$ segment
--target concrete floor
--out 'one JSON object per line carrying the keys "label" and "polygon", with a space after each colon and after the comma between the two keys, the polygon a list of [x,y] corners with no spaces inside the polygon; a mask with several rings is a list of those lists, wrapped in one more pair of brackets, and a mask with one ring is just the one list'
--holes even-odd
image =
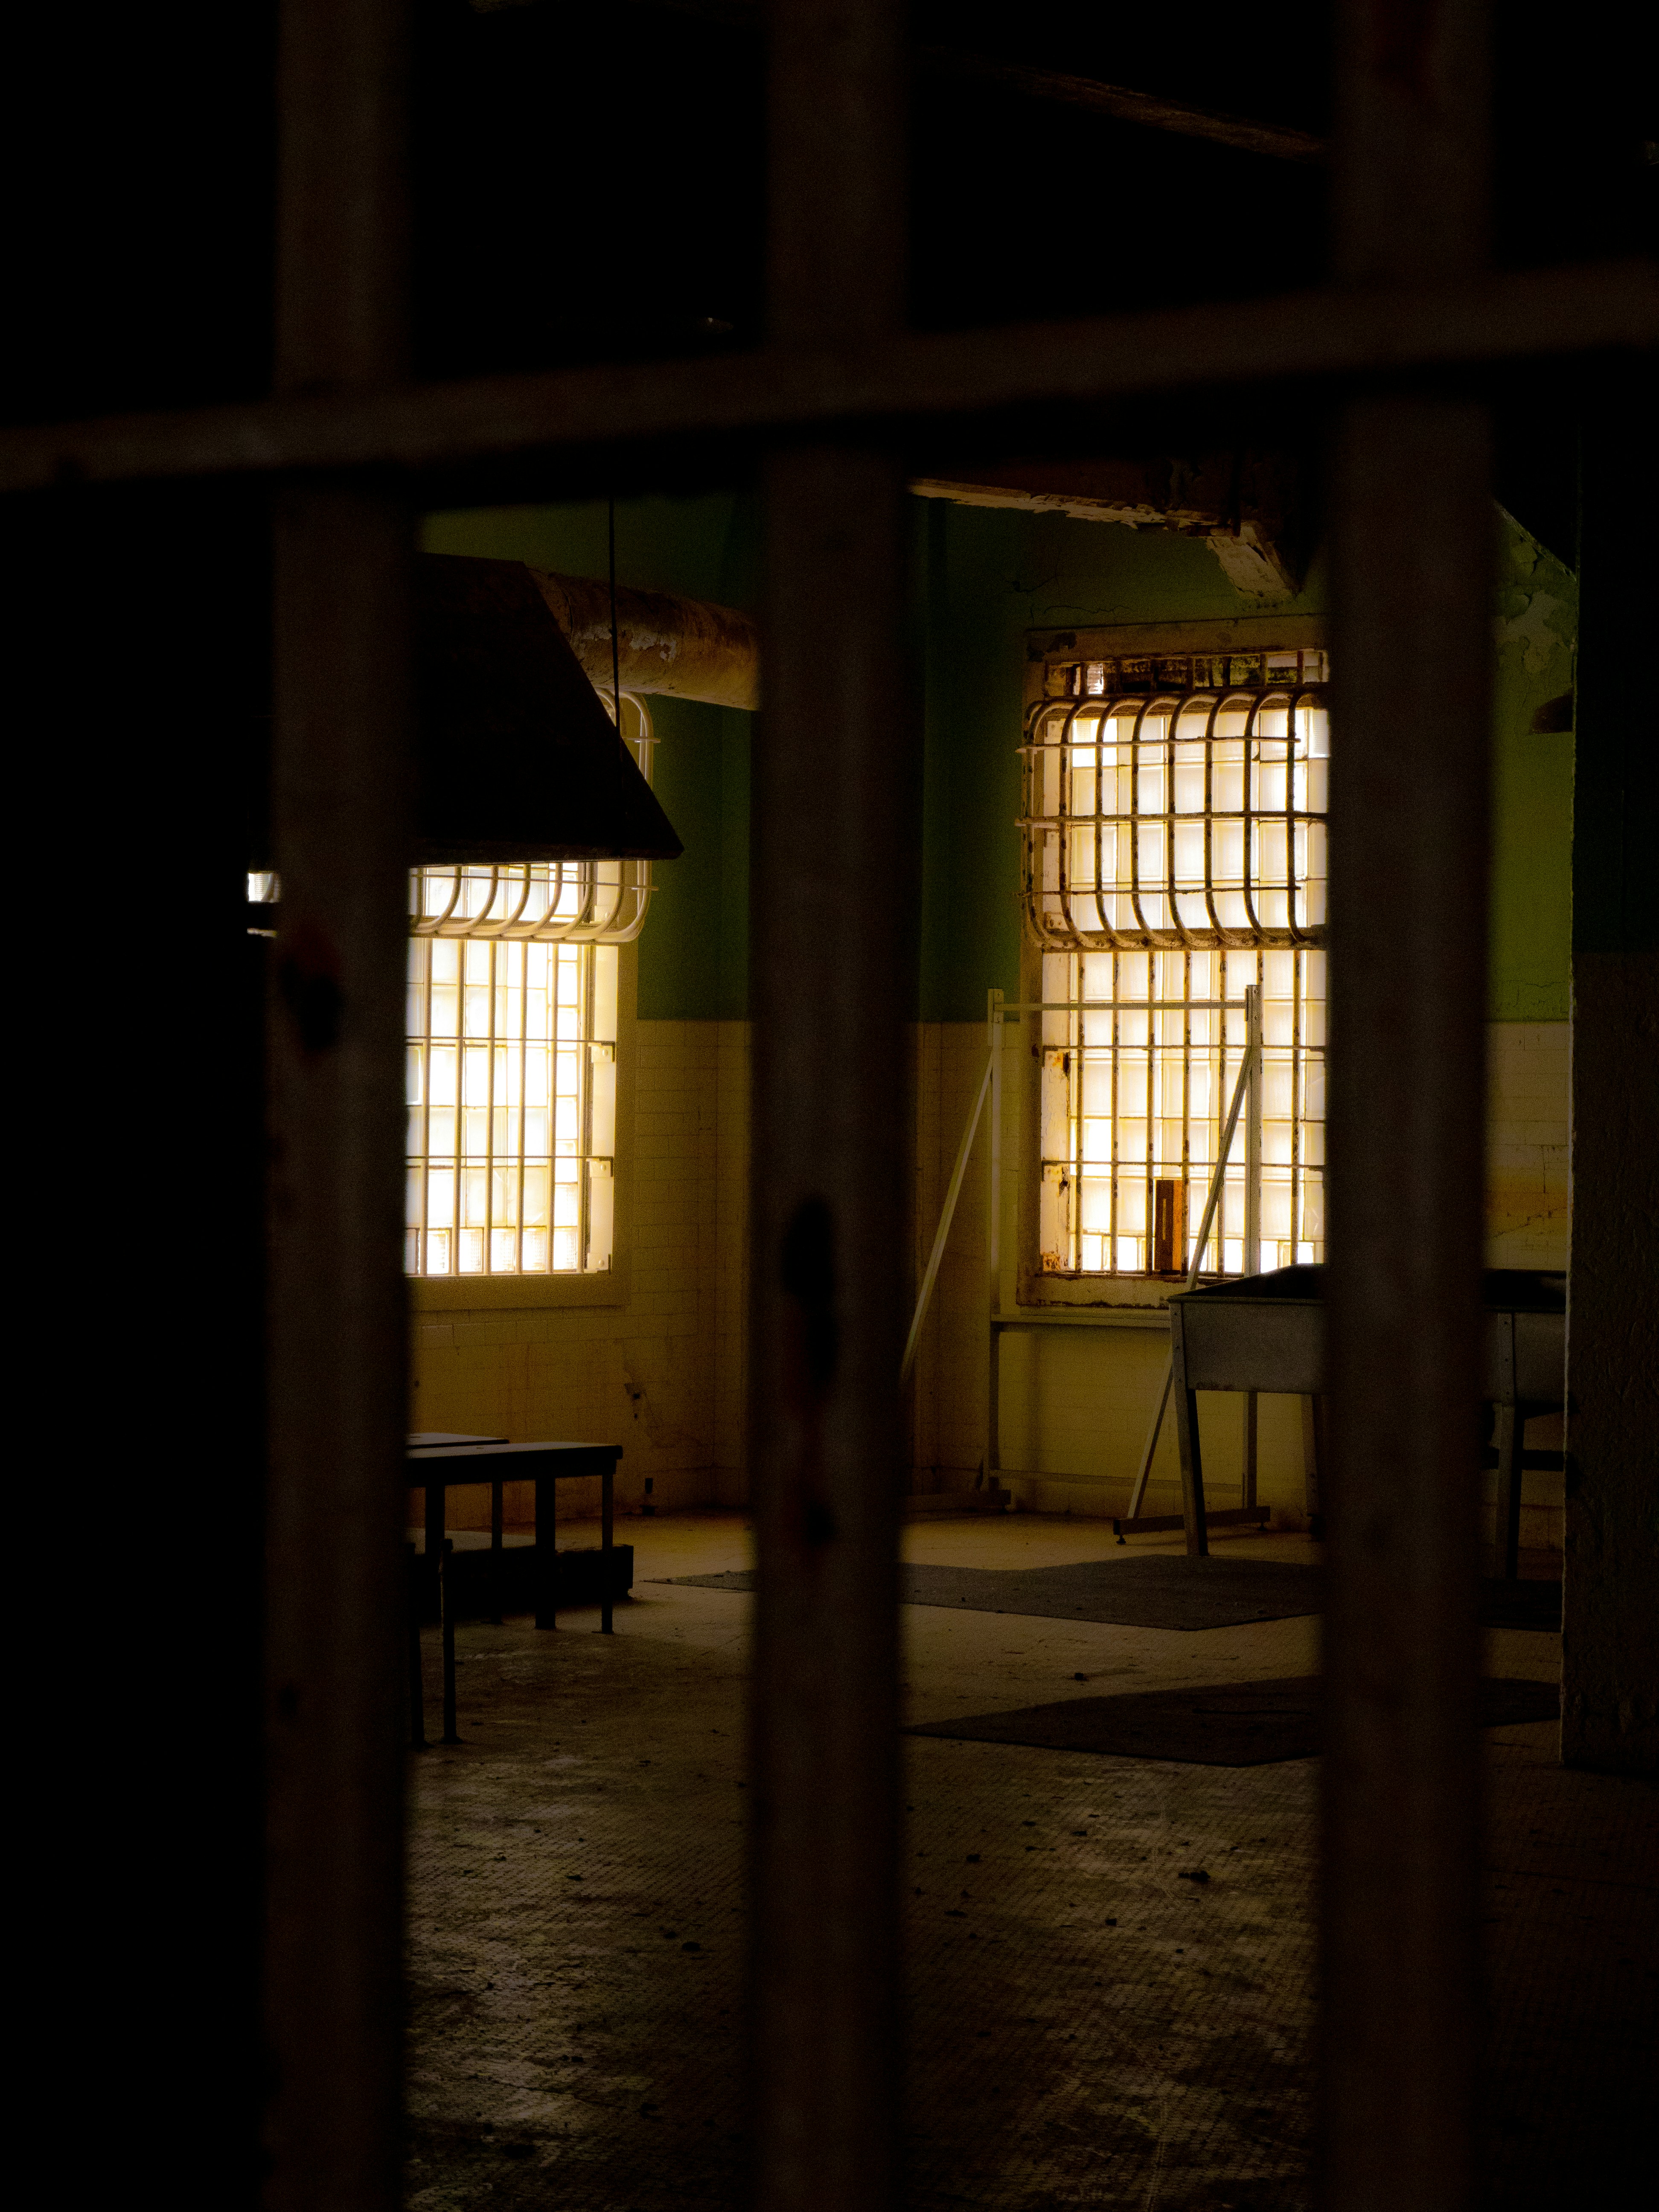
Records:
{"label": "concrete floor", "polygon": [[[653,1579],[750,1565],[747,1528],[735,1515],[628,1521],[637,1582],[609,1640],[583,1613],[548,1635],[523,1622],[463,1627],[457,1638],[461,1745],[412,1759],[409,2205],[423,2212],[489,2203],[613,2212],[740,2205],[744,1682],[750,1599]],[[924,1738],[906,1739],[910,2205],[917,2208],[1110,2206],[1267,2212],[1310,2204],[1316,1761],[1231,1770]],[[1559,1768],[1552,1723],[1486,1732],[1490,1802],[1488,1920],[1493,2026],[1488,2200],[1495,2209],[1634,2203],[1624,2174],[1652,2092],[1659,1955],[1659,1800],[1644,1786]],[[1164,1632],[916,1607],[904,1609],[906,1711],[919,1722],[1121,1689],[1295,1674],[1318,1668],[1316,1618],[1200,1632]],[[1006,1567],[1125,1557],[1103,1523],[1024,1516],[923,1522],[905,1529],[905,1557],[918,1562]],[[1559,1673],[1559,1638],[1523,1632],[1489,1632],[1487,1671],[1546,1680]],[[1246,1556],[1311,1559],[1304,1539],[1218,1539]],[[435,1633],[427,1649],[432,1715],[438,1689]]]}

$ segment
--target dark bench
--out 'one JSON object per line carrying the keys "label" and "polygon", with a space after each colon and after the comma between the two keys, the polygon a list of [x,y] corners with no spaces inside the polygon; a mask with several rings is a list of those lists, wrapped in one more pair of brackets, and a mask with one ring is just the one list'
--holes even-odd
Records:
{"label": "dark bench", "polygon": [[[408,1487],[423,1489],[426,1553],[441,1591],[446,1588],[446,1498],[449,1487],[489,1483],[492,1496],[491,1552],[498,1570],[503,1543],[503,1486],[507,1480],[529,1480],[534,1483],[535,1625],[550,1631],[556,1626],[556,1482],[562,1479],[599,1476],[602,1497],[601,1632],[614,1633],[612,1583],[614,1471],[622,1447],[583,1443],[507,1441],[425,1432],[410,1437],[404,1470]],[[442,1602],[445,1741],[456,1741],[453,1644],[454,1606]],[[418,1635],[411,1588],[411,1739],[417,1747],[425,1742],[421,1706]]]}

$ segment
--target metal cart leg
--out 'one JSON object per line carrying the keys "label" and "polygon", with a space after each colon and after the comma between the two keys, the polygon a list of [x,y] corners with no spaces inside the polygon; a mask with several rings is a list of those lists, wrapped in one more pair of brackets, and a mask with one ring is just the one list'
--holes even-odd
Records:
{"label": "metal cart leg", "polygon": [[1207,1556],[1208,1549],[1196,1394],[1182,1387],[1182,1380],[1178,1376],[1175,1393],[1177,1433],[1182,1489],[1182,1508],[1188,1556]]}
{"label": "metal cart leg", "polygon": [[1304,1490],[1304,1510],[1311,1534],[1319,1534],[1322,1510],[1322,1498],[1323,1407],[1320,1398],[1309,1395],[1301,1401]]}

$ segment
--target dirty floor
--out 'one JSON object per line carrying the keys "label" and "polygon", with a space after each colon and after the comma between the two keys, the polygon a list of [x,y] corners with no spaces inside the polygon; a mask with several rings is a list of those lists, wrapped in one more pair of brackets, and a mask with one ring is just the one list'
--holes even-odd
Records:
{"label": "dirty floor", "polygon": [[[460,1744],[411,1759],[408,2197],[413,2212],[498,2205],[568,2212],[667,2212],[744,2203],[741,2069],[747,1595],[659,1580],[750,1565],[748,1532],[735,1515],[631,1521],[635,1593],[605,1639],[595,1613],[569,1614],[554,1634],[520,1622],[462,1626],[457,1641]],[[1316,1761],[1231,1769],[908,1736],[908,2203],[921,2212],[965,2205],[1033,2212],[1100,2204],[1176,2212],[1279,2212],[1310,2204]],[[1620,2203],[1653,2075],[1659,1801],[1643,1785],[1559,1770],[1550,1723],[1486,1732],[1491,1803],[1487,1911],[1493,2027],[1487,2202],[1496,2209]],[[927,1722],[1107,1692],[1297,1675],[1317,1668],[1319,1621],[1312,1617],[1203,1632],[1156,1631],[912,1606],[904,1611],[908,1717]],[[920,1522],[905,1530],[905,1556],[919,1563],[1014,1567],[1125,1556],[1102,1523],[1024,1516]],[[1489,1632],[1486,1671],[1545,1680],[1559,1673],[1559,1638],[1527,1631]],[[1303,1539],[1233,1538],[1241,1555],[1310,1560]],[[438,1693],[436,1634],[427,1649],[431,1713]]]}

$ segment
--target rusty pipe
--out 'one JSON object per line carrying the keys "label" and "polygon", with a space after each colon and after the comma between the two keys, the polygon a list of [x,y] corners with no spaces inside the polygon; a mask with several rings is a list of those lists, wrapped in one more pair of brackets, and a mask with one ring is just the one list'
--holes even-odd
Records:
{"label": "rusty pipe", "polygon": [[[758,641],[756,624],[742,611],[665,592],[640,591],[618,586],[616,605],[620,681],[624,691],[672,696],[752,711],[759,703]],[[529,572],[594,687],[609,695],[612,680],[611,597],[608,585],[531,568]]]}

